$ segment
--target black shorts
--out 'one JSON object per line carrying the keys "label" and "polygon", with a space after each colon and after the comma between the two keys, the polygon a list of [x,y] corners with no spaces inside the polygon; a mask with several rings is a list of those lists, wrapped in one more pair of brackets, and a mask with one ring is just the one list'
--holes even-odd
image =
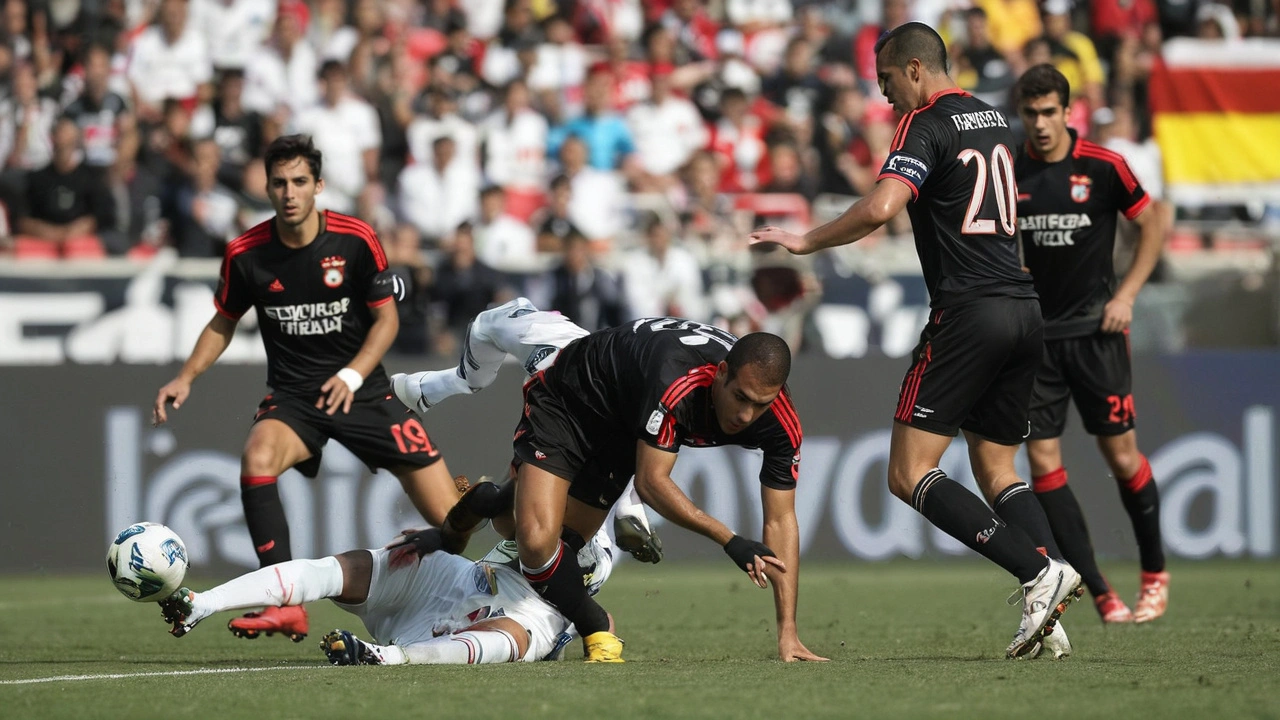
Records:
{"label": "black shorts", "polygon": [[1113,436],[1122,434],[1134,428],[1135,410],[1131,392],[1132,376],[1127,333],[1097,333],[1091,335],[1046,341],[1044,357],[1035,381],[1030,409],[1032,427],[1030,439],[1056,438],[1062,436],[1067,420],[1069,400],[1074,400],[1086,431],[1094,436]]}
{"label": "black shorts", "polygon": [[635,470],[635,438],[620,434],[590,432],[579,419],[582,415],[580,408],[573,408],[573,401],[567,402],[543,382],[539,373],[526,382],[524,412],[516,429],[513,444],[515,459],[513,467],[525,462],[571,482],[568,495],[592,507],[607,510],[620,498]]}
{"label": "black shorts", "polygon": [[254,423],[267,419],[279,420],[289,426],[302,440],[312,455],[295,467],[305,475],[314,478],[318,473],[324,446],[329,439],[336,440],[352,452],[372,470],[385,469],[395,472],[428,466],[441,459],[441,454],[434,446],[417,416],[391,394],[353,401],[349,413],[343,414],[340,410],[331,416],[315,406],[316,398],[304,398],[273,393],[263,399],[255,416]]}
{"label": "black shorts", "polygon": [[973,300],[953,307],[933,311],[912,356],[913,363],[902,384],[895,420],[939,435],[955,436],[961,428],[1000,444],[1019,445],[1029,434],[1028,408],[1035,375],[1043,349],[1043,324],[1037,299],[992,297]]}

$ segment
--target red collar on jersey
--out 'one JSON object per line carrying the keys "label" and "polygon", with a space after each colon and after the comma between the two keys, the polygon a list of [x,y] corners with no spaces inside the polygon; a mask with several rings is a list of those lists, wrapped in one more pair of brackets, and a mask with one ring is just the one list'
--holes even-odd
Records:
{"label": "red collar on jersey", "polygon": [[928,107],[934,103],[940,98],[947,95],[956,94],[963,96],[970,96],[970,93],[958,87],[952,87],[934,93],[928,100],[924,107]]}

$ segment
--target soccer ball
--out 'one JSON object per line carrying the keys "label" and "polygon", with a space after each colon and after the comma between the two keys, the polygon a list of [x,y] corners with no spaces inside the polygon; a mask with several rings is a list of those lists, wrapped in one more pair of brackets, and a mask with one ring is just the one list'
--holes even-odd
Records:
{"label": "soccer ball", "polygon": [[121,530],[107,550],[107,568],[117,589],[128,598],[139,602],[160,601],[179,588],[188,568],[188,557],[182,540],[168,527],[159,523],[141,522]]}

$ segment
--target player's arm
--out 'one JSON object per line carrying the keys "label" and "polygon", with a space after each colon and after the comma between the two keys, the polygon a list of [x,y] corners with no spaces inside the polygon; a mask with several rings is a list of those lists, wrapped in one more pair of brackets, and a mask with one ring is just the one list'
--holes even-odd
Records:
{"label": "player's arm", "polygon": [[166,405],[172,403],[174,409],[178,409],[188,396],[190,392],[191,383],[217,360],[230,344],[238,321],[218,311],[201,332],[191,353],[176,377],[160,389],[153,407],[153,424],[157,426],[167,421]]}
{"label": "player's arm", "polygon": [[768,586],[765,568],[770,565],[778,572],[785,573],[787,567],[769,548],[736,535],[725,525],[696,506],[671,479],[671,472],[678,454],[659,449],[642,440],[638,440],[635,487],[644,502],[666,519],[684,528],[702,535],[721,545],[761,589]]}
{"label": "player's arm", "polygon": [[799,639],[796,621],[798,591],[799,537],[798,523],[795,512],[795,489],[783,490],[761,486],[761,497],[763,512],[763,539],[765,544],[776,552],[778,557],[790,570],[783,572],[767,567],[766,572],[772,581],[776,613],[779,657],[783,662],[802,661],[823,661],[828,660],[809,651]]}
{"label": "player's arm", "polygon": [[764,243],[777,243],[794,254],[807,254],[831,247],[853,243],[865,237],[900,213],[913,198],[912,186],[899,180],[896,175],[884,177],[878,182],[872,192],[855,203],[837,218],[802,235],[797,235],[777,227],[769,226],[758,229],[750,235],[749,244]]}
{"label": "player's arm", "polygon": [[333,415],[340,409],[344,414],[349,412],[355,393],[368,375],[375,369],[391,346],[398,332],[399,326],[398,312],[395,302],[387,301],[370,306],[373,321],[361,349],[344,368],[326,381],[315,407],[325,410],[327,414]]}
{"label": "player's arm", "polygon": [[1149,203],[1132,219],[1141,228],[1133,264],[1111,300],[1105,305],[1101,328],[1103,332],[1113,333],[1125,331],[1132,321],[1132,308],[1139,292],[1156,267],[1163,249],[1165,231],[1162,208],[1157,200]]}

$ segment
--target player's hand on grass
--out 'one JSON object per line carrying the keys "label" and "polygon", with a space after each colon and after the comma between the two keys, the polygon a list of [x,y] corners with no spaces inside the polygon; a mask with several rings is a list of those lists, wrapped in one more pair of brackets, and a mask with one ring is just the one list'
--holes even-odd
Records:
{"label": "player's hand on grass", "polygon": [[321,395],[315,404],[315,408],[324,410],[326,414],[332,416],[340,409],[344,415],[348,413],[354,399],[354,392],[345,381],[335,374],[325,382],[321,389]]}
{"label": "player's hand on grass", "polygon": [[791,632],[790,636],[779,640],[779,659],[784,662],[795,662],[799,661],[814,662],[826,662],[830,659],[820,656],[807,649],[795,634]]}
{"label": "player's hand on grass", "polygon": [[191,384],[189,380],[179,377],[164,385],[159,391],[153,407],[153,426],[158,426],[167,421],[166,405],[171,403],[174,409],[178,409],[190,394]]}
{"label": "player's hand on grass", "polygon": [[769,547],[759,542],[735,534],[724,547],[725,551],[742,570],[747,573],[750,579],[760,588],[768,588],[768,579],[765,573],[766,568],[771,566],[782,572],[786,572],[786,566]]}
{"label": "player's hand on grass", "polygon": [[1119,333],[1128,329],[1132,320],[1132,301],[1116,296],[1105,305],[1101,326],[1101,330],[1106,333]]}
{"label": "player's hand on grass", "polygon": [[783,247],[793,254],[805,254],[812,251],[804,236],[795,234],[774,226],[765,226],[753,231],[749,237],[749,244],[754,245],[766,243],[773,243]]}

